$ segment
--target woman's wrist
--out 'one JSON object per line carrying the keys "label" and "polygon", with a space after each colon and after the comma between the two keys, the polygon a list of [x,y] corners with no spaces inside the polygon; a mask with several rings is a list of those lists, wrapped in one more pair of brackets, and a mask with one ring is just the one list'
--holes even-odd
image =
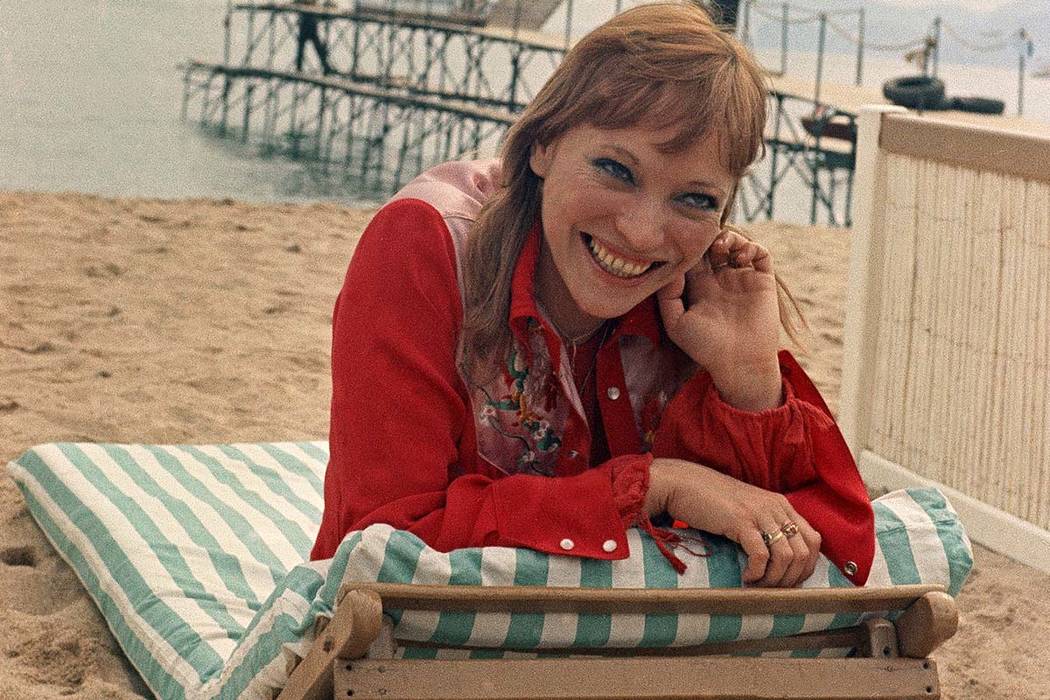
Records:
{"label": "woman's wrist", "polygon": [[736,363],[723,368],[713,368],[708,370],[714,384],[723,400],[730,405],[740,410],[756,412],[778,407],[783,403],[783,385],[778,360],[774,355],[771,362],[759,363]]}
{"label": "woman's wrist", "polygon": [[666,511],[667,498],[665,490],[664,465],[668,460],[661,458],[655,458],[649,466],[648,485],[643,504],[642,512],[645,517],[650,518],[657,516]]}

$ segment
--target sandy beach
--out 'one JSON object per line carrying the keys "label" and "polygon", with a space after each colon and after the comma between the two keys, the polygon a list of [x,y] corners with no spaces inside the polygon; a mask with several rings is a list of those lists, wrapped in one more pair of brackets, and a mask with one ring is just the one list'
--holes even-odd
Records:
{"label": "sandy beach", "polygon": [[[320,439],[328,434],[330,311],[356,240],[371,214],[334,205],[250,205],[228,200],[167,201],[101,198],[76,194],[0,193],[0,459],[4,464],[32,445],[56,440],[165,443]],[[18,490],[6,473],[0,477],[0,677],[0,698],[136,698],[145,692],[71,569],[60,559],[31,519]],[[944,698],[1050,698],[1050,650],[1043,640],[1050,623],[1050,576],[977,546],[975,568],[959,599],[960,632],[937,653]],[[849,231],[762,223],[751,230],[772,249],[777,268],[796,295],[810,323],[809,354],[800,358],[834,409],[837,405],[842,352],[841,334],[849,243]]]}

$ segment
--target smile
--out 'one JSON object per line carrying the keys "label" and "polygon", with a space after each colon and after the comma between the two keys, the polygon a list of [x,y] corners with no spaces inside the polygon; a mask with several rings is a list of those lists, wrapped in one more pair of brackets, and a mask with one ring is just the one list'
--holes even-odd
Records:
{"label": "smile", "polygon": [[622,279],[630,279],[639,277],[663,263],[657,261],[644,262],[628,260],[619,256],[590,235],[583,233],[584,241],[591,253],[593,259],[606,272]]}

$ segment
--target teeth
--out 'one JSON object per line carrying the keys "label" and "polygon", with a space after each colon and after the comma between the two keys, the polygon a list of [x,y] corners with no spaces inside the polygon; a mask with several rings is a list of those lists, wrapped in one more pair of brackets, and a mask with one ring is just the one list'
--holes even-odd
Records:
{"label": "teeth", "polygon": [[652,264],[633,263],[614,255],[612,251],[601,245],[594,237],[589,237],[589,247],[593,255],[603,269],[617,277],[628,278],[639,276],[651,268]]}

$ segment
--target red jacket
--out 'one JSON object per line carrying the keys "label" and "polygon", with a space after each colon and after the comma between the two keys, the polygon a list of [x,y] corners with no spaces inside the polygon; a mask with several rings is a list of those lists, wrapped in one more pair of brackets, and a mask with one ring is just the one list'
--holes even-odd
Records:
{"label": "red jacket", "polygon": [[874,551],[873,512],[852,458],[818,391],[788,352],[780,353],[785,400],[782,406],[753,414],[723,403],[707,372],[697,371],[662,333],[655,304],[648,300],[620,319],[597,355],[595,376],[600,413],[611,459],[591,467],[591,435],[561,340],[534,301],[533,280],[541,233],[534,229],[515,267],[509,323],[516,343],[503,370],[485,386],[468,386],[458,368],[458,342],[462,323],[461,254],[472,220],[497,182],[496,163],[448,163],[418,177],[375,216],[358,244],[336,303],[333,326],[333,389],[324,515],[312,558],[330,558],[346,532],[383,522],[413,532],[439,551],[496,544],[607,560],[627,557],[625,529],[639,520],[652,457],[677,457],[701,463],[758,486],[785,493],[795,509],[823,536],[822,551],[858,586],[866,581]]}

